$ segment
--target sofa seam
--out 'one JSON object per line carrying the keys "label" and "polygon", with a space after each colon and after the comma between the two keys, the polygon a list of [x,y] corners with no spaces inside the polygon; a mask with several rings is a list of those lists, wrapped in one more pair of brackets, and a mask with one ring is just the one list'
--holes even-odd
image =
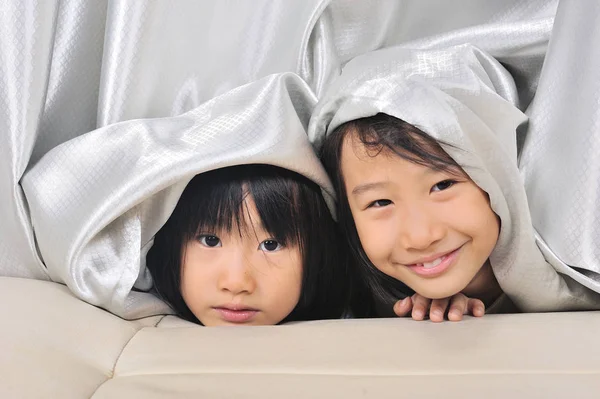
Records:
{"label": "sofa seam", "polygon": [[120,360],[123,354],[125,349],[127,348],[130,343],[144,327],[141,327],[135,331],[130,338],[126,341],[118,355],[115,361],[108,377],[100,384],[96,388],[90,397],[92,399],[95,395],[98,390],[107,382],[114,379],[116,367]]}
{"label": "sofa seam", "polygon": [[158,327],[158,326],[160,323],[167,315],[162,315],[154,325],[154,327]]}
{"label": "sofa seam", "polygon": [[568,370],[529,370],[525,372],[521,370],[509,371],[511,370],[485,371],[472,370],[461,372],[408,372],[404,373],[380,372],[317,372],[312,371],[305,372],[301,371],[297,372],[288,371],[284,372],[274,371],[243,371],[237,370],[231,371],[221,370],[217,371],[185,372],[178,371],[172,372],[145,372],[133,374],[126,374],[119,377],[124,379],[131,378],[153,376],[170,376],[175,375],[198,376],[202,375],[206,376],[211,375],[252,375],[275,376],[302,376],[325,377],[427,377],[450,376],[460,377],[469,376],[505,376],[518,375],[523,376],[546,375],[560,376],[567,375],[582,375],[595,376],[600,375],[600,369],[596,370],[576,370],[572,371]]}

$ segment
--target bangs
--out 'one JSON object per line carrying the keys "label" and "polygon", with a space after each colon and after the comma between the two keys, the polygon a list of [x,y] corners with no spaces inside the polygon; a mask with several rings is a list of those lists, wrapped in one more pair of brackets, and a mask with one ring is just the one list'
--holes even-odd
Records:
{"label": "bangs", "polygon": [[389,152],[413,163],[438,171],[442,171],[457,176],[467,176],[462,168],[444,151],[441,144],[453,147],[449,144],[441,142],[414,126],[394,117],[381,113],[371,117],[358,119],[343,125],[347,132],[354,133],[365,147],[371,156],[376,156],[383,152]]}
{"label": "bangs", "polygon": [[289,178],[287,179],[282,176],[268,176],[248,182],[249,193],[252,197],[256,205],[257,211],[262,223],[264,230],[279,241],[284,245],[298,245],[303,248],[303,238],[309,233],[305,225],[302,221],[307,215],[303,212],[303,205],[308,201],[301,199],[302,191],[298,182]]}
{"label": "bangs", "polygon": [[[243,165],[245,166],[230,167],[207,172],[194,177],[185,189],[179,202],[183,206],[176,211],[187,217],[179,219],[185,220],[184,233],[184,242],[194,239],[201,234],[213,234],[237,232],[240,236],[256,236],[256,229],[263,228],[265,232],[285,246],[292,245],[304,246],[302,238],[308,234],[308,226],[304,221],[306,214],[302,208],[309,202],[305,185],[317,186],[316,184],[293,172],[269,165]],[[249,199],[253,200],[260,220],[251,220]]]}
{"label": "bangs", "polygon": [[190,321],[199,322],[187,305],[181,293],[181,278],[187,244],[202,234],[224,235],[228,233],[255,238],[260,230],[282,244],[300,252],[302,265],[301,294],[296,306],[282,322],[317,319],[340,318],[348,304],[350,288],[337,282],[348,280],[348,251],[341,250],[337,226],[332,218],[319,185],[299,174],[275,166],[258,164],[234,166],[203,173],[194,177],[187,185],[170,217],[154,237],[154,242],[146,257],[146,263],[152,275],[157,294],[173,308],[178,315]]}

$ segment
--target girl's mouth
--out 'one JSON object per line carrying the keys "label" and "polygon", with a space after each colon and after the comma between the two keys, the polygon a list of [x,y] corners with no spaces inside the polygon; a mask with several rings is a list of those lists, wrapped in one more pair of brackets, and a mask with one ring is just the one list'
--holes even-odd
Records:
{"label": "girl's mouth", "polygon": [[218,313],[223,320],[228,322],[235,323],[245,323],[252,320],[258,312],[258,310],[250,308],[242,308],[218,307],[212,308]]}
{"label": "girl's mouth", "polygon": [[417,274],[424,277],[436,277],[442,274],[453,264],[454,264],[460,253],[462,246],[452,251],[427,262],[421,263],[417,263],[406,266]]}

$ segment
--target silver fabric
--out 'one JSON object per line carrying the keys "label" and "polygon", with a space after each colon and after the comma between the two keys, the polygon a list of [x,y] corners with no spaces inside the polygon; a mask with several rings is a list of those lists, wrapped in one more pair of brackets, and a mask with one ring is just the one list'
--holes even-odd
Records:
{"label": "silver fabric", "polygon": [[[239,87],[277,73],[293,72],[305,82],[305,97],[321,97],[346,63],[362,53],[397,45],[421,49],[441,49],[467,42],[474,43],[504,65],[517,85],[511,99],[524,111],[534,96],[558,4],[557,0],[507,0],[487,2],[476,0],[376,0],[365,2],[350,0],[254,0],[250,3],[230,0],[179,0],[175,2],[127,0],[9,0],[0,2],[0,212],[0,275],[66,281],[78,296],[129,316],[164,309],[150,298],[129,303],[131,297],[146,298],[141,294],[126,294],[132,276],[117,289],[114,282],[127,255],[135,264],[125,270],[134,275],[137,259],[144,258],[137,241],[135,245],[125,239],[133,227],[115,213],[115,208],[127,212],[134,208],[128,200],[119,207],[111,200],[101,209],[100,198],[81,204],[98,172],[91,172],[85,181],[76,150],[89,155],[83,164],[107,165],[105,147],[132,157],[147,150],[131,139],[142,132],[130,133],[134,126],[155,126],[149,119],[177,117],[192,111]],[[99,251],[92,264],[110,276],[106,286],[92,274],[77,274],[82,264],[66,263],[56,269],[59,259],[70,262],[79,257],[110,223],[113,238],[121,234],[124,243],[109,250],[123,257],[116,267],[111,256]],[[131,181],[107,182],[98,195],[116,191],[118,184],[133,190],[138,177],[130,175]],[[178,125],[178,119],[165,119],[160,123],[177,137],[189,125]],[[78,148],[86,139],[91,141],[109,131],[114,132],[93,150]],[[157,188],[149,184],[134,195],[142,203],[150,198]],[[549,55],[558,63],[570,46],[564,44]],[[149,284],[141,266],[136,286],[146,290]],[[44,180],[41,165],[52,165],[53,180]],[[62,215],[53,227],[40,227],[55,215]],[[43,197],[46,189],[56,201],[52,207]],[[172,153],[156,155],[158,163],[164,157],[186,156]],[[532,162],[529,170],[543,170],[547,166]],[[530,108],[541,117],[545,104]],[[114,290],[114,303],[106,305],[110,290]],[[550,92],[546,103],[559,106]],[[102,291],[102,297],[95,297],[89,287]],[[576,49],[586,54],[585,40]],[[186,181],[186,172],[171,181]],[[139,225],[144,236],[153,229]],[[65,237],[53,234],[57,232],[71,230]],[[72,188],[61,194],[59,186]],[[565,28],[563,35],[568,42],[569,33]],[[246,102],[246,107],[251,110],[254,102]],[[59,152],[62,165],[55,164]],[[545,239],[547,234],[535,223]],[[78,242],[62,241],[78,237]]]}
{"label": "silver fabric", "polygon": [[559,7],[557,20],[535,98],[527,113],[530,117],[530,125],[520,161],[520,167],[524,176],[533,222],[546,255],[557,269],[596,291],[600,291],[600,160],[598,156],[600,152],[600,3],[563,2]]}
{"label": "silver fabric", "polygon": [[484,50],[501,62],[510,72],[517,85],[521,100],[521,107],[526,107],[535,93],[540,69],[544,60],[558,2],[553,0],[531,1],[512,0],[492,1],[466,0],[453,1],[439,0],[411,0],[407,1],[385,0],[366,1],[345,0],[332,2],[325,15],[330,18],[331,31],[330,40],[340,67],[354,57],[377,49],[401,45],[408,48],[423,49],[439,49],[465,43],[470,43]]}
{"label": "silver fabric", "polygon": [[198,173],[225,166],[259,163],[275,165],[303,174],[322,186],[329,201],[333,205],[329,181],[307,138],[306,126],[316,99],[304,81],[291,73],[271,76],[223,94],[187,113],[174,117],[128,121],[108,126],[71,140],[51,150],[23,177],[22,184],[27,197],[39,247],[52,280],[64,283],[82,299],[126,318],[136,318],[167,311],[163,304],[147,292],[152,287],[152,279],[145,266],[145,255],[152,244],[153,237],[170,215],[188,181]]}
{"label": "silver fabric", "polygon": [[0,6],[0,269],[3,275],[47,279],[45,268],[38,255],[24,195],[18,182],[26,169],[37,137],[38,119],[44,107],[45,86],[48,78],[47,66],[51,60],[52,38],[57,6],[56,2],[33,1],[24,3],[16,2],[3,2]]}
{"label": "silver fabric", "polygon": [[471,45],[462,45],[441,50],[416,50],[399,47],[382,50],[354,58],[345,67],[339,79],[332,83],[324,97],[318,103],[309,126],[309,137],[318,147],[326,135],[345,122],[383,112],[411,123],[442,142],[446,151],[490,197],[490,205],[501,220],[501,229],[498,241],[490,256],[490,263],[502,289],[521,310],[528,311],[543,311],[600,309],[600,294],[586,288],[554,269],[544,258],[536,243],[523,182],[517,164],[517,130],[525,124],[528,117],[517,108],[518,97],[516,87],[510,73],[490,55]]}
{"label": "silver fabric", "polygon": [[299,72],[307,68],[309,38],[316,21],[328,3],[321,0],[272,3],[268,0],[250,2],[181,0],[176,2],[127,0],[117,1],[75,0],[49,1],[10,0],[0,3],[0,190],[0,275],[50,279],[38,252],[25,200],[19,183],[26,169],[31,168],[52,148],[95,129],[125,120],[180,115],[229,90],[277,72]]}

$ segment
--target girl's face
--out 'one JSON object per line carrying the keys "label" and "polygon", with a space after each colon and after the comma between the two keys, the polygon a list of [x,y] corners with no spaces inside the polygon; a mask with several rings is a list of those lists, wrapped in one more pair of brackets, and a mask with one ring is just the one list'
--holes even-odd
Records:
{"label": "girl's face", "polygon": [[196,239],[188,242],[184,249],[184,258],[182,263],[181,286],[182,295],[188,307],[204,326],[231,325],[273,325],[280,322],[291,313],[299,301],[302,282],[302,259],[298,246],[284,247],[263,229],[253,200],[249,195],[244,202],[247,208],[244,214],[246,226],[233,226],[231,233],[212,231],[203,232]]}
{"label": "girl's face", "polygon": [[481,278],[476,278],[482,269],[495,246],[499,233],[499,221],[490,206],[487,194],[463,173],[459,175],[431,169],[403,159],[394,153],[383,151],[376,155],[368,152],[364,145],[350,133],[342,145],[341,168],[350,207],[361,243],[367,256],[380,271],[401,281],[421,295],[432,299],[448,297],[464,290],[481,286]]}

